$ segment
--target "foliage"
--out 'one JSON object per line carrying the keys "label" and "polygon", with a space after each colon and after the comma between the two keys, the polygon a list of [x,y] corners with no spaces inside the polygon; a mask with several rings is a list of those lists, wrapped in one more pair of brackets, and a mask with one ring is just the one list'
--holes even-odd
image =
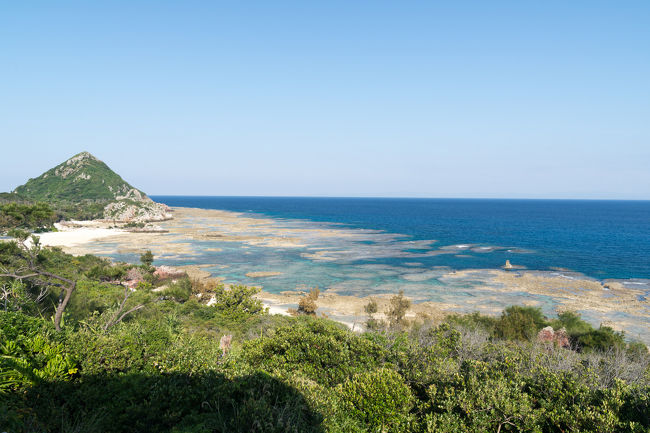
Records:
{"label": "foliage", "polygon": [[520,306],[512,306],[505,309],[498,321],[495,324],[495,335],[500,338],[515,340],[529,341],[533,339],[539,330],[546,326],[547,321],[540,309],[536,307]]}
{"label": "foliage", "polygon": [[614,331],[611,327],[601,326],[598,329],[592,330],[581,335],[577,339],[580,348],[585,351],[601,350],[599,351],[607,350],[611,348],[624,348],[625,346],[624,334],[619,332]]}
{"label": "foliage", "polygon": [[141,254],[140,259],[141,262],[145,267],[150,268],[152,265],[154,260],[154,256],[150,250],[148,250]]}
{"label": "foliage", "polygon": [[[57,431],[114,432],[156,431],[161,432],[440,432],[647,432],[650,428],[650,354],[642,343],[626,343],[623,335],[603,326],[596,330],[574,313],[563,313],[547,320],[537,308],[508,307],[499,318],[474,314],[450,317],[441,326],[428,321],[407,323],[404,295],[394,296],[389,313],[392,326],[379,327],[370,332],[356,333],[337,323],[310,315],[294,317],[268,315],[253,288],[192,282],[188,279],[140,284],[133,292],[117,284],[130,270],[143,268],[134,265],[114,264],[93,256],[72,257],[56,249],[40,249],[35,259],[40,267],[78,282],[66,312],[66,326],[56,333],[50,319],[56,294],[49,294],[41,304],[29,304],[39,286],[25,279],[19,284],[6,277],[0,284],[14,284],[0,315],[0,430],[14,432]],[[540,328],[549,325],[566,328],[578,347],[578,351],[540,344],[534,338]],[[0,267],[18,270],[28,258],[15,242],[0,243]],[[232,345],[226,355],[219,348],[219,338],[232,334]],[[378,309],[372,303],[365,310],[371,319]],[[139,306],[143,307],[117,321],[122,313]]]}
{"label": "foliage", "polygon": [[363,425],[367,426],[369,430],[381,432],[388,431],[402,431],[407,428],[410,420],[409,414],[414,402],[411,392],[401,376],[396,371],[386,368],[381,368],[375,371],[359,373],[338,386],[338,391],[347,411]]}
{"label": "foliage", "polygon": [[133,188],[105,164],[86,152],[82,152],[44,173],[39,177],[31,179],[25,184],[16,188],[16,193],[29,200],[78,202],[82,200],[103,200],[110,201],[115,199],[120,194],[125,193]]}
{"label": "foliage", "polygon": [[52,328],[41,320],[18,313],[5,312],[0,315],[0,393],[17,390],[43,381],[64,380],[77,372],[76,364],[69,355],[64,352],[63,345],[53,340]]}
{"label": "foliage", "polygon": [[321,291],[317,288],[310,289],[309,293],[300,298],[298,305],[298,308],[296,312],[298,314],[310,315],[314,316],[318,307],[316,303],[318,299],[320,292]]}
{"label": "foliage", "polygon": [[367,315],[367,319],[365,323],[367,330],[379,330],[383,324],[381,320],[375,318],[374,316],[378,311],[378,305],[376,299],[372,299],[364,306],[364,310]]}
{"label": "foliage", "polygon": [[261,301],[254,297],[260,290],[259,288],[240,285],[234,285],[227,288],[222,284],[218,284],[213,290],[214,302],[212,306],[215,310],[226,312],[234,319],[240,318],[244,316],[259,314],[266,311]]}
{"label": "foliage", "polygon": [[33,203],[35,204],[11,202],[0,206],[0,232],[7,229],[16,228],[28,229],[38,231],[48,231],[53,228],[53,224],[57,219],[55,213],[47,203]]}
{"label": "foliage", "polygon": [[398,295],[393,296],[390,300],[390,307],[387,313],[388,320],[391,327],[400,327],[406,325],[405,319],[405,315],[407,311],[411,304],[409,299],[404,296],[403,290],[400,290]]}
{"label": "foliage", "polygon": [[383,363],[384,351],[381,347],[365,337],[356,335],[336,324],[325,320],[306,317],[301,317],[288,326],[280,327],[271,335],[244,343],[244,356],[251,366],[261,368],[269,372],[277,370],[288,372],[300,371],[308,378],[324,385],[331,386],[342,382],[354,374],[369,370],[379,366]]}

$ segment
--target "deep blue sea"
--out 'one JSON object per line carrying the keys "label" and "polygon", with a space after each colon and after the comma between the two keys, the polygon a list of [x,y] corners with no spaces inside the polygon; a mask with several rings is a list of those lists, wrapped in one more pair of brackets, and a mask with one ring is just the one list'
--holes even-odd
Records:
{"label": "deep blue sea", "polygon": [[[357,229],[368,229],[403,235],[413,241],[436,240],[435,247],[457,248],[463,254],[442,254],[417,258],[426,266],[444,266],[457,269],[495,268],[503,265],[506,259],[532,270],[547,270],[563,268],[600,279],[650,278],[650,201],[525,200],[467,199],[330,198],[263,197],[154,196],[153,199],[171,206],[216,209],[247,213],[256,216],[335,224]],[[406,259],[398,257],[373,258],[365,263],[399,265]]]}

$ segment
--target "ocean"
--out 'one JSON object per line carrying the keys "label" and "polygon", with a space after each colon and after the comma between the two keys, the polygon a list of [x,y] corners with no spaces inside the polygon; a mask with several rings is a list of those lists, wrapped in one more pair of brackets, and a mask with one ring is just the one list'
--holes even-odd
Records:
{"label": "ocean", "polygon": [[[445,266],[454,269],[473,269],[496,268],[503,266],[506,260],[532,270],[570,270],[598,279],[650,279],[650,201],[533,200],[369,198],[252,197],[162,196],[155,196],[151,199],[173,206],[228,210],[256,216],[318,224],[326,223],[348,228],[370,230],[399,235],[410,241],[435,241],[434,247],[455,250],[458,254],[440,254],[417,257],[417,261],[427,267]],[[412,260],[399,254],[395,256],[360,258],[355,262],[363,264],[401,265]],[[419,250],[416,244],[412,252],[425,251],[428,247]]]}

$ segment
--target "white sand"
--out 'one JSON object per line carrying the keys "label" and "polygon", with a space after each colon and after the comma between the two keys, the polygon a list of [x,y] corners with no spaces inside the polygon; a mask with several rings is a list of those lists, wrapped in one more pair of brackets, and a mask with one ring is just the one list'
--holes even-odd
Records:
{"label": "white sand", "polygon": [[88,222],[84,222],[78,225],[83,225],[83,227],[71,227],[67,225],[55,224],[55,227],[60,231],[42,233],[37,235],[40,239],[40,243],[45,246],[57,246],[66,247],[83,244],[102,238],[127,233],[126,231],[118,229],[114,229],[88,224]]}
{"label": "white sand", "polygon": [[288,310],[288,306],[283,307],[274,305],[267,303],[263,303],[266,308],[267,306],[269,314],[273,315],[277,314],[281,315],[290,316],[290,315],[287,310]]}

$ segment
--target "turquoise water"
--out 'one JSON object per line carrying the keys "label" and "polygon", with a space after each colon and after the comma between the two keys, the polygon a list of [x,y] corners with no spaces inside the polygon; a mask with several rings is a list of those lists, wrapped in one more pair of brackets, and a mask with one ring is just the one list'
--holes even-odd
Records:
{"label": "turquoise water", "polygon": [[[322,290],[343,295],[365,296],[395,293],[401,289],[415,302],[434,301],[446,309],[459,312],[478,311],[496,314],[510,304],[538,305],[551,316],[562,303],[566,305],[567,297],[553,289],[532,294],[529,289],[505,288],[489,271],[500,267],[508,260],[523,269],[565,279],[568,286],[558,288],[579,296],[582,288],[570,288],[573,279],[616,279],[638,297],[632,306],[611,301],[612,308],[590,310],[582,308],[583,302],[569,304],[594,325],[609,321],[618,322],[630,335],[650,342],[650,260],[650,202],[553,201],[537,200],[448,200],[215,197],[179,197],[160,196],[152,198],[171,206],[226,210],[241,213],[249,222],[237,227],[238,218],[223,219],[211,217],[176,218],[161,224],[171,230],[159,244],[139,245],[154,250],[156,264],[197,265],[230,283],[260,286],[272,293],[318,287]],[[96,251],[120,260],[138,261],[138,253],[107,240],[95,242]],[[199,235],[186,236],[180,232],[189,228],[199,231]],[[272,272],[278,275],[254,276],[250,272]],[[606,297],[611,294],[601,289],[597,296]],[[169,248],[169,241],[182,249]]]}
{"label": "turquoise water", "polygon": [[[421,242],[435,240],[435,247],[457,250],[458,254],[418,255],[416,260],[427,267],[444,266],[456,269],[491,268],[499,267],[508,259],[529,269],[546,270],[558,267],[565,268],[599,279],[614,278],[650,278],[650,201],[504,200],[442,199],[230,197],[156,196],[155,200],[174,206],[229,210],[283,219],[290,219],[319,223],[332,223],[351,228],[373,230],[402,236],[404,240]],[[361,257],[338,257],[340,263],[401,265],[415,258],[397,254],[365,260]],[[430,251],[428,245],[415,242],[412,249],[413,253]],[[374,245],[373,241],[367,241],[369,250]]]}

